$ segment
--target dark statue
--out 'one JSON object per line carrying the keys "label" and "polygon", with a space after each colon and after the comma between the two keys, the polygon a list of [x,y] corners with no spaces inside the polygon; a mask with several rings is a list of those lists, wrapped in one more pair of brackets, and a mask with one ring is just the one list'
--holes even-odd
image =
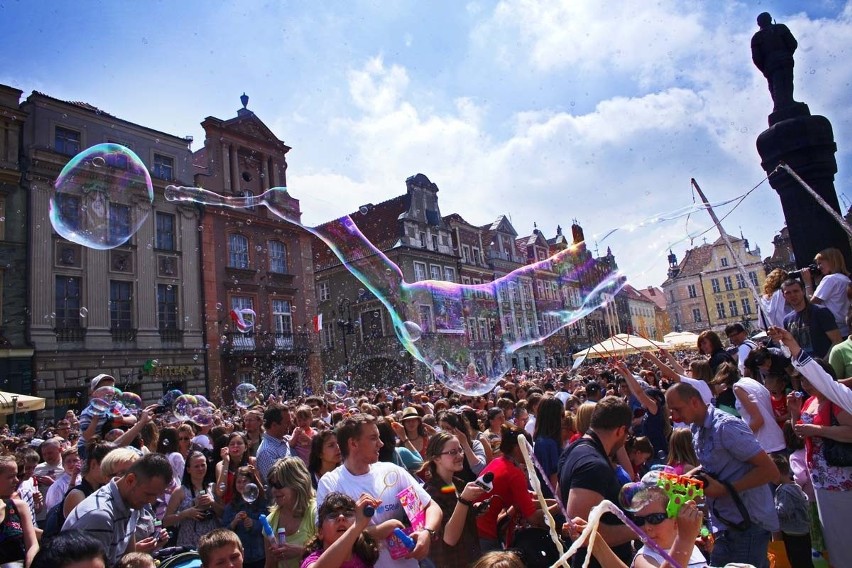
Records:
{"label": "dark statue", "polygon": [[774,112],[795,104],[793,97],[793,74],[794,60],[793,55],[797,47],[797,42],[786,25],[773,23],[771,15],[764,11],[756,18],[760,29],[751,39],[752,58],[756,67],[761,71],[768,81],[768,87],[774,103]]}

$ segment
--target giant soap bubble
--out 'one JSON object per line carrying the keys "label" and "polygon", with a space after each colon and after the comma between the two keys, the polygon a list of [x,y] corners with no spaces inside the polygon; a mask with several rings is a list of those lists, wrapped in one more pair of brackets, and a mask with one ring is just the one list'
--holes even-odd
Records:
{"label": "giant soap bubble", "polygon": [[101,250],[109,249],[125,244],[144,222],[150,212],[154,194],[150,176],[141,160],[132,150],[116,144],[102,143],[91,147],[72,158],[61,171],[55,182],[55,190],[50,200],[50,221],[57,233],[68,240],[90,248]]}
{"label": "giant soap bubble", "polygon": [[[511,354],[522,347],[538,343],[593,311],[610,299],[627,281],[617,273],[612,273],[598,284],[577,308],[567,309],[558,292],[570,282],[578,283],[594,261],[579,254],[576,248],[567,248],[545,260],[523,266],[492,282],[475,285],[463,285],[452,282],[431,280],[409,283],[404,280],[401,270],[365,238],[351,217],[346,216],[313,228],[301,224],[294,201],[285,188],[273,188],[258,196],[236,197],[224,196],[199,188],[168,186],[164,194],[169,201],[184,201],[237,209],[264,206],[282,219],[305,229],[323,241],[375,298],[380,300],[389,313],[395,333],[405,350],[428,367],[438,380],[454,391],[471,395],[488,393],[511,367]],[[534,282],[543,277],[556,284],[543,303],[535,303]],[[546,304],[551,308],[541,311],[538,306]]]}
{"label": "giant soap bubble", "polygon": [[259,393],[257,387],[250,383],[242,383],[235,388],[234,393],[234,401],[237,406],[241,408],[246,409],[261,402]]}

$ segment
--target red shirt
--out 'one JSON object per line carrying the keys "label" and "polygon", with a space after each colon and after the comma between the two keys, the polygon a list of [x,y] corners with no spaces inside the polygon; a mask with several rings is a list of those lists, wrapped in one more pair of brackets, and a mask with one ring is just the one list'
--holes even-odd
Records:
{"label": "red shirt", "polygon": [[523,518],[529,517],[537,510],[537,506],[532,496],[528,491],[528,481],[524,472],[510,460],[503,455],[491,461],[480,473],[480,477],[490,471],[494,474],[492,491],[484,496],[482,500],[491,498],[490,505],[485,513],[478,517],[476,523],[480,537],[488,539],[497,539],[497,521],[499,513],[513,505],[518,510]]}

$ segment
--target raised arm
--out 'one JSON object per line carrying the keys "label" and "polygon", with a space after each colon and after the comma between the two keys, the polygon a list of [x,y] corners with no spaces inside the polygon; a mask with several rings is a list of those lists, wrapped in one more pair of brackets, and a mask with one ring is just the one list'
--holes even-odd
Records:
{"label": "raised arm", "polygon": [[660,371],[664,377],[674,382],[680,382],[681,378],[680,374],[671,367],[665,363],[651,352],[646,351],[642,353],[642,357],[654,364]]}
{"label": "raised arm", "polygon": [[652,398],[648,396],[623,361],[619,361],[616,365],[616,369],[625,379],[629,389],[643,407],[653,414],[656,415],[659,410],[657,403]]}

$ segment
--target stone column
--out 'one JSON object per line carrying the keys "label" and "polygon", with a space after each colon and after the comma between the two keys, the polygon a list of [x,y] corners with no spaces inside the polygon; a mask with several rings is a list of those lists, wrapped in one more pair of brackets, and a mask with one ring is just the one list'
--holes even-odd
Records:
{"label": "stone column", "polygon": [[269,175],[270,177],[269,166],[269,160],[266,155],[262,154],[260,155],[261,162],[261,170],[262,168],[261,177],[261,189],[264,191],[270,188],[270,182]]}
{"label": "stone column", "polygon": [[223,186],[225,190],[231,190],[231,176],[230,147],[227,143],[222,143],[222,154],[223,176]]}
{"label": "stone column", "polygon": [[270,169],[272,173],[273,178],[272,179],[272,183],[273,187],[281,187],[281,184],[279,172],[277,165],[276,165],[274,157],[270,157]]}
{"label": "stone column", "polygon": [[831,123],[824,116],[812,116],[804,103],[798,103],[793,107],[785,108],[770,115],[770,127],[757,137],[757,148],[762,160],[761,166],[769,175],[769,181],[780,197],[797,265],[802,268],[813,262],[814,257],[820,250],[830,247],[839,248],[848,266],[852,258],[849,237],[844,230],[793,177],[783,171],[774,172],[780,162],[786,163],[801,177],[836,211],[842,215],[834,185],[834,177],[837,171],[835,155],[836,150]]}
{"label": "stone column", "polygon": [[231,145],[230,148],[231,170],[231,174],[229,178],[231,181],[231,188],[234,193],[239,193],[240,185],[240,177],[238,161],[238,145]]}

